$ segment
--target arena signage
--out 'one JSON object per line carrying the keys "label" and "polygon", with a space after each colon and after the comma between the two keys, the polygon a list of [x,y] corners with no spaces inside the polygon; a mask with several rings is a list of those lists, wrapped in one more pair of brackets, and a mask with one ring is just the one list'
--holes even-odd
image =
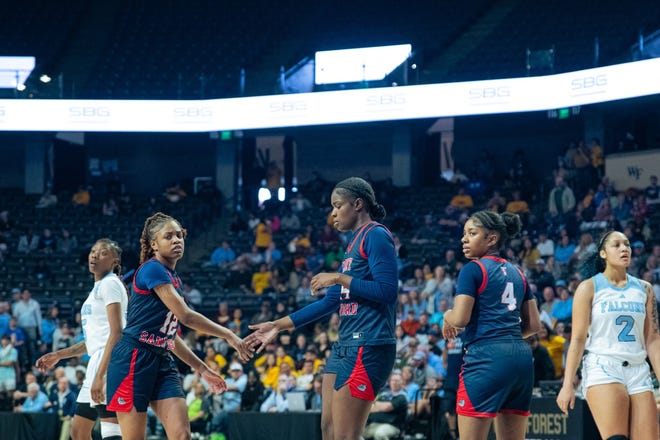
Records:
{"label": "arena signage", "polygon": [[660,58],[547,76],[380,88],[191,101],[171,100],[44,100],[15,99],[0,100],[0,131],[60,131],[149,132],[207,132],[382,121],[551,110],[638,97],[660,94]]}

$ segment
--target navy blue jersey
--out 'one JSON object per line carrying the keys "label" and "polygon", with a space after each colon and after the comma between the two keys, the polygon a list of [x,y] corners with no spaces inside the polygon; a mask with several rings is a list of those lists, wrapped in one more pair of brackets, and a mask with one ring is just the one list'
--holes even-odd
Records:
{"label": "navy blue jersey", "polygon": [[354,346],[395,344],[394,334],[398,281],[395,249],[391,234],[383,225],[372,221],[361,227],[354,235],[345,253],[340,272],[352,276],[352,281],[349,290],[338,285],[331,286],[322,300],[313,303],[289,315],[297,328],[339,309],[340,322],[338,343],[343,346]]}
{"label": "navy blue jersey", "polygon": [[529,291],[526,279],[518,267],[501,258],[492,256],[487,256],[477,260],[471,261],[462,268],[457,281],[457,295],[469,295],[475,299],[470,320],[461,336],[466,347],[478,340],[504,338],[508,340],[511,336],[522,339],[522,334],[520,312],[523,302],[534,298],[533,294]]}
{"label": "navy blue jersey", "polygon": [[178,319],[165,305],[155,292],[154,287],[165,284],[171,284],[180,295],[182,295],[182,283],[177,274],[163,265],[155,259],[151,259],[139,267],[133,280],[127,312],[127,323],[123,334],[134,340],[159,348],[172,350],[178,327]]}

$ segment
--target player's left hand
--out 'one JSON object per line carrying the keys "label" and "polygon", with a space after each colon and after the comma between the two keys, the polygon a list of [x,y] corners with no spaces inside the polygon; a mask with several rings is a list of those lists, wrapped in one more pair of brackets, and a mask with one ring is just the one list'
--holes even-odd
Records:
{"label": "player's left hand", "polygon": [[227,385],[225,381],[219,374],[212,370],[206,368],[202,371],[201,375],[208,384],[209,386],[209,391],[215,394],[220,394],[227,390]]}
{"label": "player's left hand", "polygon": [[239,357],[242,362],[247,362],[253,357],[254,353],[253,349],[242,339],[240,337],[236,336],[237,337],[228,339],[228,343],[236,350]]}
{"label": "player's left hand", "polygon": [[320,289],[338,284],[337,279],[337,273],[319,273],[312,278],[310,284],[312,295],[314,296]]}
{"label": "player's left hand", "polygon": [[91,399],[97,404],[103,404],[105,401],[105,382],[104,378],[101,378],[97,375],[94,379],[90,391]]}

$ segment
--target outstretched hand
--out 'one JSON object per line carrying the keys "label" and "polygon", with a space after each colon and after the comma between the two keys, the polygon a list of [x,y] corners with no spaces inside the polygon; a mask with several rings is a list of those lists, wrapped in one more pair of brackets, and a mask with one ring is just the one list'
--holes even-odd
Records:
{"label": "outstretched hand", "polygon": [[253,349],[246,343],[244,339],[242,339],[238,337],[228,339],[228,343],[235,349],[238,355],[240,360],[245,363],[249,361],[253,356]]}
{"label": "outstretched hand", "polygon": [[266,346],[270,341],[274,340],[279,332],[279,330],[272,321],[260,323],[259,324],[249,325],[249,329],[254,330],[254,332],[247,336],[244,340],[249,347],[257,353],[261,353]]}
{"label": "outstretched hand", "polygon": [[210,369],[206,368],[201,373],[202,378],[207,382],[209,386],[209,390],[214,394],[220,394],[227,390],[227,385],[224,379],[217,373]]}
{"label": "outstretched hand", "polygon": [[53,352],[44,355],[39,358],[35,363],[36,368],[42,373],[46,373],[50,369],[51,369],[56,365],[59,360],[57,355]]}

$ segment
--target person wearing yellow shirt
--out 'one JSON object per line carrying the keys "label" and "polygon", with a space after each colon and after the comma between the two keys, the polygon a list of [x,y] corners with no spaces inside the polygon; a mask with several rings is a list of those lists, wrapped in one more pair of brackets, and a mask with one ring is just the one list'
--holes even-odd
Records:
{"label": "person wearing yellow shirt", "polygon": [[273,239],[271,225],[271,221],[267,219],[259,222],[255,229],[255,241],[254,243],[260,253],[265,252],[269,245],[272,243]]}
{"label": "person wearing yellow shirt", "polygon": [[258,294],[262,294],[265,288],[266,288],[270,285],[270,281],[272,274],[268,269],[266,264],[262,263],[260,266],[259,272],[257,272],[252,275],[252,279],[251,286],[254,293]]}
{"label": "person wearing yellow shirt", "polygon": [[464,188],[460,187],[457,194],[451,199],[450,204],[452,206],[460,208],[473,208],[474,204],[472,197],[468,194],[466,194]]}

